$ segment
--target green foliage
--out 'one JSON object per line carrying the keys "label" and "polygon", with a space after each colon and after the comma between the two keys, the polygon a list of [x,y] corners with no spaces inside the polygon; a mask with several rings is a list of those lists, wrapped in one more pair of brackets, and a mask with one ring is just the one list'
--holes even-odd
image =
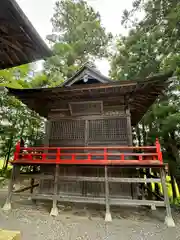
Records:
{"label": "green foliage", "polygon": [[106,33],[105,28],[101,25],[101,21],[99,13],[94,11],[94,9],[88,5],[86,1],[80,0],[75,1],[73,0],[62,0],[55,3],[55,12],[52,18],[53,30],[58,34],[58,38],[53,46],[53,50],[55,54],[55,56],[51,58],[46,62],[45,66],[45,70],[49,77],[54,81],[61,80],[70,77],[77,70],[79,66],[85,63],[86,61],[107,56],[107,50],[108,44],[112,37],[111,33]]}
{"label": "green foliage", "polygon": [[74,54],[80,57],[86,58],[88,54],[93,56],[100,57],[104,56],[107,52],[105,47],[108,43],[110,35],[105,33],[105,29],[102,27],[99,13],[94,11],[94,9],[87,4],[86,1],[81,0],[77,1],[69,0],[62,0],[56,2],[55,7],[55,12],[52,19],[52,23],[55,31],[59,32],[61,35],[61,41],[69,44],[73,49]]}
{"label": "green foliage", "polygon": [[[1,91],[0,100],[0,157],[5,159],[5,167],[7,168],[9,160],[13,154],[15,145],[22,136],[28,145],[34,145],[38,139],[42,139],[43,135],[43,120],[35,113],[29,110],[27,107],[14,97],[7,95],[6,91]],[[33,78],[29,76],[29,72],[34,70],[28,65],[23,66],[6,70],[0,71],[1,86],[6,86],[16,88],[27,88],[32,86],[35,87],[39,87],[46,83],[47,79],[44,75],[41,76],[39,75]],[[18,71],[18,75],[13,74]]]}
{"label": "green foliage", "polygon": [[[162,1],[158,0],[150,0],[146,1],[140,0],[135,0],[133,3],[133,9],[130,11],[125,10],[122,19],[123,24],[131,24],[131,29],[128,37],[120,37],[117,44],[117,54],[113,57],[111,74],[114,79],[123,79],[125,74],[129,79],[136,77],[136,76],[143,77],[153,73],[170,69],[175,71],[176,75],[179,75],[180,57],[179,53],[180,45],[179,35],[180,31],[179,22],[180,24],[180,5],[179,1],[174,1],[166,0]],[[135,18],[139,10],[143,10],[145,13],[145,17],[140,21],[136,23]]]}
{"label": "green foliage", "polygon": [[[133,7],[131,11],[125,10],[121,22],[127,26],[132,26],[128,36],[120,36],[117,42],[116,47],[117,51],[112,58],[111,65],[111,75],[115,80],[134,79],[138,78],[143,79],[148,76],[169,70],[174,70],[174,77],[172,82],[163,94],[163,97],[157,100],[155,104],[151,107],[137,127],[135,136],[138,144],[152,144],[157,136],[160,139],[164,156],[169,161],[171,174],[175,175],[176,173],[177,165],[180,164],[179,158],[180,140],[180,103],[179,99],[180,93],[180,56],[179,52],[180,46],[180,42],[179,38],[180,34],[180,5],[179,1],[161,0],[149,0],[145,1],[141,0],[133,1]],[[145,14],[144,18],[140,21],[136,21],[135,17],[141,9]]]}
{"label": "green foliage", "polygon": [[118,40],[117,45],[117,53],[113,56],[111,64],[111,77],[116,80],[121,80],[141,78],[145,77],[158,71],[160,63],[160,60],[154,48],[155,44],[157,45],[157,39],[152,36],[143,35],[141,30],[137,29],[136,31],[134,30],[130,31],[129,37],[122,37]]}

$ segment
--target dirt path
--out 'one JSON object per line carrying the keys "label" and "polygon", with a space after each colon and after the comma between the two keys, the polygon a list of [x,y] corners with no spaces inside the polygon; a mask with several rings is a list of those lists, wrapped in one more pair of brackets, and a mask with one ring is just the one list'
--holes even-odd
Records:
{"label": "dirt path", "polygon": [[[49,216],[49,212],[50,204],[39,204],[35,205],[30,201],[17,197],[13,200],[13,210],[8,214],[0,210],[0,228],[3,228],[13,230],[20,230],[22,233],[22,239],[25,240],[84,240],[82,239],[90,240],[156,240],[169,240],[180,239],[180,215],[177,213],[173,214],[176,222],[176,228],[171,229],[167,229],[163,222],[164,216],[164,211],[160,210],[153,213],[149,210],[136,208],[119,208],[113,209],[113,223],[105,224],[103,217],[104,213],[103,209],[99,209],[92,207],[85,208],[82,205],[78,206],[71,205],[59,206],[60,211],[58,217],[54,218]],[[2,207],[6,195],[6,191],[0,191],[0,203]]]}

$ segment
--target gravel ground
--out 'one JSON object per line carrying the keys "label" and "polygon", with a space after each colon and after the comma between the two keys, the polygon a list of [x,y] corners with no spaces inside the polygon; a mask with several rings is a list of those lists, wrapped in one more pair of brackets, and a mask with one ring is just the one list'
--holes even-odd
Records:
{"label": "gravel ground", "polygon": [[[32,202],[16,196],[13,199],[13,210],[7,214],[0,209],[0,228],[12,230],[20,230],[22,233],[22,240],[84,240],[82,239],[91,240],[167,240],[180,239],[180,215],[178,212],[174,213],[174,218],[176,222],[176,228],[167,228],[164,224],[164,210],[158,210],[153,213],[149,210],[141,208],[124,208],[124,207],[112,209],[112,215],[113,219],[112,223],[105,224],[103,219],[104,213],[104,209],[97,206],[71,205],[64,205],[59,206],[59,216],[55,218],[49,216],[50,207],[49,203],[41,203],[33,204]],[[4,190],[0,192],[0,204],[3,205],[6,195],[6,191]]]}

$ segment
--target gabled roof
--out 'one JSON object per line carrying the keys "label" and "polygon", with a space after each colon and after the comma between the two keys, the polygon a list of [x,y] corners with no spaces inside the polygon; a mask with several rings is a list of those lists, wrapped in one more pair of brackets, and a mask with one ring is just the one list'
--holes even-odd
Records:
{"label": "gabled roof", "polygon": [[28,19],[15,0],[1,0],[0,3],[0,69],[3,69],[13,67],[31,62],[51,56],[52,54],[50,50],[41,38]]}
{"label": "gabled roof", "polygon": [[103,75],[96,69],[88,64],[86,64],[82,66],[72,77],[68,79],[64,82],[63,82],[61,86],[70,86],[79,81],[86,75],[88,75],[88,76],[91,80],[92,78],[97,80],[98,81],[100,82],[98,83],[109,83],[113,81],[111,80],[107,77]]}

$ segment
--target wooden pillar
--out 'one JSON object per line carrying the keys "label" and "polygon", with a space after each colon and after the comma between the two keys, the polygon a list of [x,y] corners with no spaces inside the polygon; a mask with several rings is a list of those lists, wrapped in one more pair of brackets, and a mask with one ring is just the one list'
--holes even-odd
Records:
{"label": "wooden pillar", "polygon": [[9,181],[8,189],[8,193],[5,204],[4,203],[3,209],[4,211],[8,211],[11,210],[11,201],[13,190],[13,186],[15,179],[15,170],[16,166],[14,164],[12,169],[11,176],[11,177]]}
{"label": "wooden pillar", "polygon": [[131,146],[133,145],[132,136],[132,131],[131,120],[131,116],[129,108],[127,108],[126,111],[127,125],[127,129],[128,141],[128,145]]}
{"label": "wooden pillar", "polygon": [[[49,120],[47,120],[45,124],[45,134],[43,142],[43,146],[45,147],[49,147],[50,144],[49,144],[51,136],[51,128],[52,122]],[[40,165],[40,172],[44,174],[45,172],[46,171],[50,171],[48,170],[52,168],[47,167],[49,166],[45,164],[44,165]],[[46,183],[46,179],[40,179],[39,190],[39,192],[43,191],[43,188],[45,181]],[[45,150],[41,153],[47,154],[48,152],[47,148],[46,150]],[[53,176],[54,169],[53,169],[51,173]],[[52,180],[47,180],[50,181],[54,181]]]}
{"label": "wooden pillar", "polygon": [[52,216],[57,216],[58,214],[57,202],[58,186],[58,182],[59,170],[59,166],[57,163],[55,169],[54,185],[54,191],[53,200],[53,204],[50,214]]}
{"label": "wooden pillar", "polygon": [[172,216],[170,204],[168,194],[166,183],[166,178],[165,169],[163,168],[160,169],[161,180],[163,191],[164,197],[164,201],[166,209],[166,213],[165,222],[166,223],[168,227],[175,227],[175,224],[173,219]]}
{"label": "wooden pillar", "polygon": [[31,184],[30,193],[32,196],[33,192],[34,186],[33,188],[34,184],[34,181],[35,183],[34,178],[32,178],[30,184]]}
{"label": "wooden pillar", "polygon": [[[127,122],[127,130],[128,142],[128,146],[132,146],[133,145],[132,130],[131,119],[131,115],[130,110],[128,105],[127,108],[125,110]],[[137,187],[138,189],[138,184],[136,183],[129,183],[131,188],[131,194],[132,198],[137,198],[138,196]],[[133,170],[132,174],[136,173]]]}
{"label": "wooden pillar", "polygon": [[[32,200],[32,198],[34,187],[35,180],[36,179],[32,178],[30,180],[30,187],[31,185],[30,190],[30,194],[31,194],[28,199],[28,200]],[[33,175],[35,171],[35,168],[33,165],[32,170],[33,168]],[[36,200],[33,200],[33,202],[36,202]]]}
{"label": "wooden pillar", "polygon": [[[159,187],[158,183],[155,183],[155,190],[156,196],[156,200],[161,200],[160,194],[161,196]],[[154,177],[157,178],[159,177],[157,173],[157,172],[156,168],[153,172],[154,173]]]}
{"label": "wooden pillar", "polygon": [[105,221],[107,222],[111,222],[112,220],[110,209],[109,196],[109,189],[108,174],[108,168],[106,164],[105,169],[105,200],[106,208]]}
{"label": "wooden pillar", "polygon": [[[152,198],[154,197],[152,192],[153,191],[152,186],[152,184],[151,183],[147,183],[147,196],[148,200],[154,199]],[[147,178],[151,178],[150,169],[151,168],[147,168],[146,171],[146,176]]]}
{"label": "wooden pillar", "polygon": [[16,190],[20,189],[20,183],[21,185],[20,180],[20,170],[21,166],[17,165],[15,165],[14,168],[15,168],[14,171],[14,180],[13,185],[14,183],[14,189]]}
{"label": "wooden pillar", "polygon": [[51,131],[51,121],[49,120],[47,120],[45,124],[45,135],[43,143],[44,146],[49,146],[49,143]]}
{"label": "wooden pillar", "polygon": [[[89,130],[89,120],[86,119],[85,122],[84,136],[85,136],[84,142],[84,146],[86,147],[88,146]],[[87,196],[87,190],[88,192],[87,186],[88,188],[89,183],[86,182],[88,181],[82,181],[80,184],[82,188],[82,194],[83,196]],[[80,173],[84,176],[86,176],[87,172],[88,171],[83,169],[85,168],[82,168],[81,170],[82,172]],[[89,152],[88,150],[84,150],[84,151],[87,155]]]}

